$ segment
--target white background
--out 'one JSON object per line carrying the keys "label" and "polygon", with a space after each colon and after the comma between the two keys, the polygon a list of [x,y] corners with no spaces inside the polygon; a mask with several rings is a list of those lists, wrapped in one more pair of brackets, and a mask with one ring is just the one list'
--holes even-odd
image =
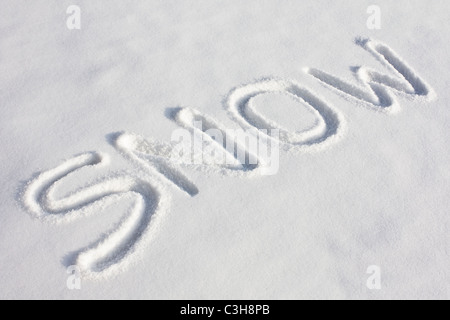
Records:
{"label": "white background", "polygon": [[[449,108],[450,32],[448,1],[257,1],[187,1],[2,1],[0,18],[0,298],[65,298],[236,299],[365,298],[448,298],[449,274],[450,115]],[[48,225],[32,219],[18,201],[23,185],[37,173],[85,151],[100,150],[111,154],[113,170],[130,166],[108,143],[106,135],[125,130],[167,142],[176,125],[165,117],[165,109],[184,105],[204,111],[232,128],[236,126],[227,116],[221,103],[232,88],[268,76],[296,80],[318,93],[344,114],[348,124],[347,134],[333,147],[315,154],[293,154],[282,152],[279,172],[276,176],[242,179],[187,172],[201,191],[194,199],[172,188],[172,207],[164,216],[155,235],[138,260],[129,270],[105,281],[83,281],[81,290],[71,291],[66,288],[67,276],[63,259],[69,253],[88,245],[114,224],[126,208],[126,204],[67,225]],[[400,54],[435,90],[439,99],[428,104],[400,99],[402,110],[397,116],[377,113],[341,98],[301,71],[303,67],[315,67],[351,80],[349,66],[366,65],[385,71],[369,54],[353,43],[357,36],[371,37],[387,44]],[[66,28],[66,8],[73,3],[82,7],[82,29],[71,31]],[[372,291],[366,287],[366,268],[372,264],[382,267],[382,290]],[[260,107],[288,124],[295,113],[291,108],[271,100],[272,105]],[[367,30],[367,9],[373,3],[382,8],[382,30]],[[94,171],[67,183],[67,192],[81,186],[103,173]],[[305,124],[299,119],[298,128]]]}

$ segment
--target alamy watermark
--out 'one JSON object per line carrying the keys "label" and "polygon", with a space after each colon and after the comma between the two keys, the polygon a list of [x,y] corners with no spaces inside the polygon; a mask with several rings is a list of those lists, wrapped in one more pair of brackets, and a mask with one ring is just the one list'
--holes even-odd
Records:
{"label": "alamy watermark", "polygon": [[373,30],[380,30],[381,28],[381,8],[377,5],[372,5],[367,8],[367,14],[369,14],[369,16],[366,24],[368,29]]}
{"label": "alamy watermark", "polygon": [[67,279],[66,284],[68,289],[71,290],[81,290],[81,270],[78,266],[72,265],[74,266],[69,266],[66,271],[69,276]]}
{"label": "alamy watermark", "polygon": [[67,8],[66,12],[68,16],[66,21],[66,25],[69,30],[80,30],[81,28],[81,8],[76,5],[72,5]]}
{"label": "alamy watermark", "polygon": [[379,266],[373,265],[368,267],[367,272],[370,275],[366,283],[367,288],[371,290],[381,290],[381,269]]}
{"label": "alamy watermark", "polygon": [[204,130],[202,121],[195,121],[193,124],[193,132],[189,130],[181,128],[174,131],[171,136],[171,141],[173,146],[170,158],[171,162],[183,165],[205,165],[218,166],[226,168],[249,170],[260,168],[263,175],[274,175],[278,173],[280,161],[280,146],[279,138],[281,132],[277,129],[266,130],[253,128],[245,130],[241,129],[228,129],[224,130],[213,128]]}

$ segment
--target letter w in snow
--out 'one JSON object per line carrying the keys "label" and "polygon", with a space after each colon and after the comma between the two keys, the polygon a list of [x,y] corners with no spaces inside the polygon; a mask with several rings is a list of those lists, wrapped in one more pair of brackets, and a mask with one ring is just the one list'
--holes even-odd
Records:
{"label": "letter w in snow", "polygon": [[320,70],[312,68],[305,69],[306,73],[311,75],[317,79],[345,96],[376,109],[388,113],[396,113],[400,110],[400,106],[396,100],[392,91],[411,98],[423,97],[430,101],[435,98],[435,94],[429,85],[397,54],[388,46],[377,41],[366,39],[358,39],[356,43],[371,54],[382,64],[391,71],[392,75],[387,75],[366,67],[352,67],[351,69],[356,77],[362,84],[362,86],[352,84],[337,77]]}

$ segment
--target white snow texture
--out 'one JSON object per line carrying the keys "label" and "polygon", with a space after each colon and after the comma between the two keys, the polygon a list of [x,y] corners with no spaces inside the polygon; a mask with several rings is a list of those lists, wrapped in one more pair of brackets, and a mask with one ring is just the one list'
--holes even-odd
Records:
{"label": "white snow texture", "polygon": [[[449,227],[450,153],[449,71],[450,67],[450,5],[445,1],[376,1],[381,11],[381,29],[367,29],[369,2],[238,0],[178,1],[20,1],[4,3],[0,12],[0,98],[1,106],[0,131],[2,191],[0,195],[0,299],[126,299],[449,299],[450,259]],[[172,137],[185,132],[194,146],[190,164],[173,161],[179,147]],[[228,133],[245,131],[257,138],[259,149],[266,145],[266,158]],[[68,28],[67,19],[72,19],[71,4],[80,7],[79,28]],[[82,286],[76,290],[67,286],[72,270],[78,270]],[[379,277],[379,289],[367,284],[375,276]],[[380,270],[379,276],[367,271]]]}

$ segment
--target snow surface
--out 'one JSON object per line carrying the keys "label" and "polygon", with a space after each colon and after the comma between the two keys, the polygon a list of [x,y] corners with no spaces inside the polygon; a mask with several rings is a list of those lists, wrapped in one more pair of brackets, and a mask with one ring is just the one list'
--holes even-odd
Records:
{"label": "snow surface", "polygon": [[[354,1],[350,2],[269,0],[147,1],[41,1],[3,1],[0,12],[0,144],[1,148],[0,237],[0,298],[89,299],[111,298],[186,299],[300,299],[304,298],[351,299],[449,299],[449,294],[450,114],[448,110],[450,57],[449,1]],[[278,174],[266,175],[264,158],[248,169],[231,160],[226,167],[207,157],[204,165],[183,166],[165,161],[174,148],[170,143],[173,132],[181,127],[203,136],[191,123],[197,119],[219,130],[243,128],[280,129],[280,157]],[[366,25],[368,5],[379,4],[382,14],[381,30],[369,30]],[[81,8],[81,30],[68,30],[66,9],[74,3]],[[82,273],[82,289],[69,291],[67,267],[76,264]],[[366,285],[369,265],[381,268],[381,290],[370,290]]]}

